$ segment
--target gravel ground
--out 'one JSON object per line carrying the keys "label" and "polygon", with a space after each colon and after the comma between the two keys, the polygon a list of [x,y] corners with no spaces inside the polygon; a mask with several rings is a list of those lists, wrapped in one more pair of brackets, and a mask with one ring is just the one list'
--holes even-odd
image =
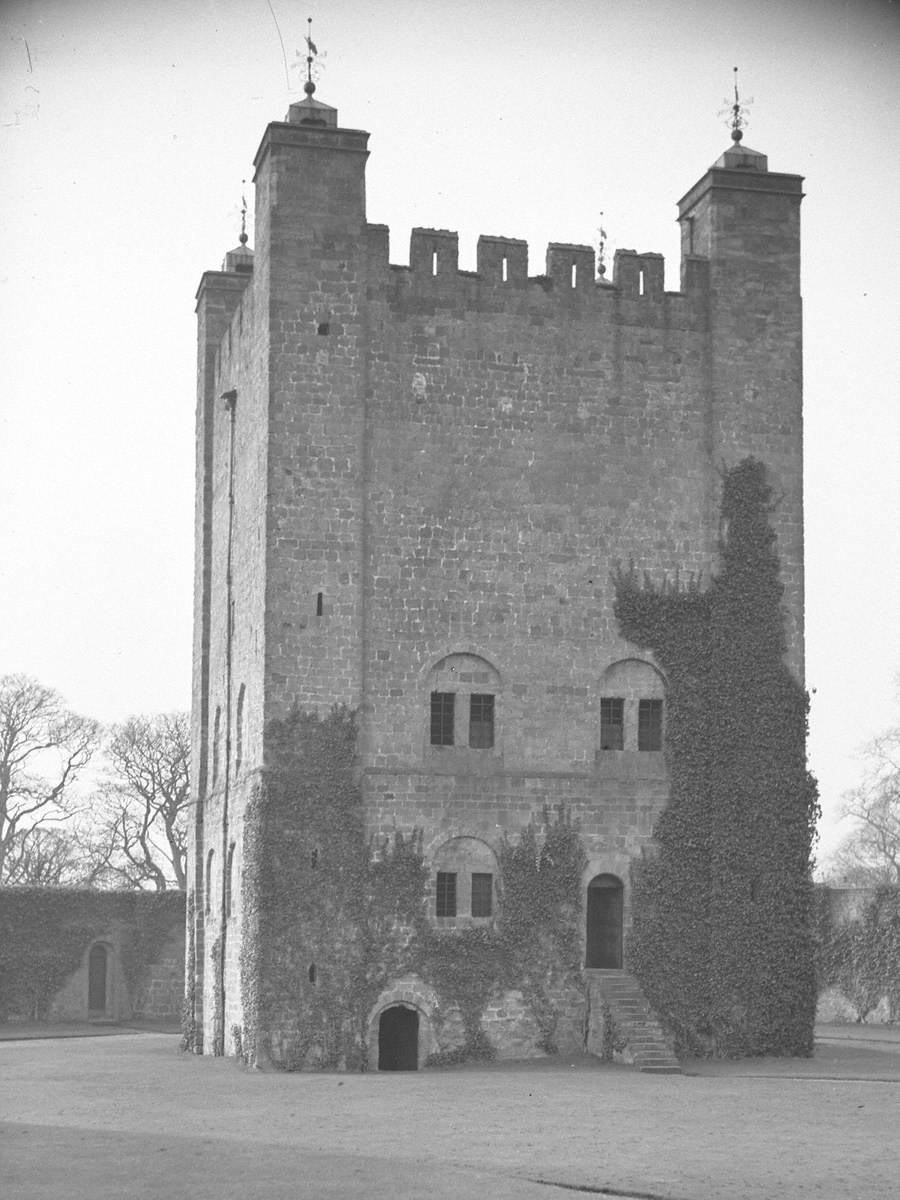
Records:
{"label": "gravel ground", "polygon": [[172,1034],[124,1033],[114,1037],[5,1041],[0,1046],[0,1190],[5,1200],[93,1200],[172,1197],[194,1200],[270,1200],[337,1197],[532,1200],[593,1193],[685,1200],[880,1200],[897,1195],[900,1174],[900,1037],[864,1038],[823,1033],[815,1059],[689,1064],[685,1076],[650,1076],[587,1058],[410,1073],[353,1075],[261,1074],[224,1060],[179,1055]]}

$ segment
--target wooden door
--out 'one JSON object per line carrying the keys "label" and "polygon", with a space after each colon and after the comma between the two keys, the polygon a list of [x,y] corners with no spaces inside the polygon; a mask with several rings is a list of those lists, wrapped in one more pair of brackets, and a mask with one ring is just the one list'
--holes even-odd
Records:
{"label": "wooden door", "polygon": [[88,975],[88,1008],[90,1012],[106,1013],[107,977],[107,950],[103,945],[97,944],[92,947],[89,954]]}
{"label": "wooden door", "polygon": [[382,1012],[379,1024],[379,1054],[378,1065],[380,1070],[416,1070],[418,1066],[418,1038],[419,1016],[415,1010],[399,1006],[394,1006]]}

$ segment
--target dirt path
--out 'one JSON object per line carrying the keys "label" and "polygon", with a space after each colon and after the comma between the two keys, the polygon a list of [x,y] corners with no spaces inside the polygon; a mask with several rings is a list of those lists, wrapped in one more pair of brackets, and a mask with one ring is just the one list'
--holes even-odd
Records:
{"label": "dirt path", "polygon": [[259,1074],[228,1061],[179,1056],[170,1035],[140,1034],[110,1038],[0,1043],[0,1120],[5,1121],[0,1149],[0,1189],[6,1200],[189,1197],[193,1200],[278,1200],[282,1197],[367,1197],[499,1200],[579,1194],[548,1184],[678,1200],[878,1200],[894,1196],[900,1174],[900,1043],[887,1051],[837,1044],[807,1063],[713,1064],[701,1064],[698,1074],[656,1077],[586,1062],[358,1076]]}

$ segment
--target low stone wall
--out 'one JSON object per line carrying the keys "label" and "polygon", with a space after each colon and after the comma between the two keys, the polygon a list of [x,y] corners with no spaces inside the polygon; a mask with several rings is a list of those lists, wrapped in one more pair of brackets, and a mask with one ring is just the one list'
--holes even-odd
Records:
{"label": "low stone wall", "polygon": [[139,977],[132,999],[132,1017],[157,1021],[180,1021],[184,995],[185,939],[185,929],[183,923],[172,932],[153,962],[147,964]]}
{"label": "low stone wall", "polygon": [[2,888],[0,892],[0,1019],[56,1022],[92,1020],[113,1022],[137,1018],[178,1021],[184,988],[184,893],[96,892],[88,889]]}
{"label": "low stone wall", "polygon": [[816,889],[818,925],[818,965],[820,984],[816,1014],[818,1023],[845,1023],[894,1024],[900,1017],[900,888],[860,888],[819,885]]}

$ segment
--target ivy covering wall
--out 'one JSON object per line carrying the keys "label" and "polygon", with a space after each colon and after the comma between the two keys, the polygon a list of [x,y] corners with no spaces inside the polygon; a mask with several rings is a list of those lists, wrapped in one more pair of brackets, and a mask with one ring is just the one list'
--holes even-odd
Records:
{"label": "ivy covering wall", "polygon": [[900,1020],[900,888],[883,887],[866,896],[858,914],[849,917],[840,915],[835,909],[829,887],[816,887],[817,969],[820,989],[836,987],[854,1007],[859,1021],[863,1021],[886,997],[889,1022]]}
{"label": "ivy covering wall", "polygon": [[650,1001],[673,1031],[680,1051],[723,1055],[811,1054],[816,997],[810,856],[818,808],[816,784],[806,768],[807,697],[786,666],[782,589],[771,521],[772,498],[763,463],[749,457],[723,474],[721,572],[704,591],[696,580],[653,583],[629,571],[616,578],[615,612],[624,638],[653,652],[668,679],[666,740],[671,782],[670,800],[655,829],[656,857],[636,865],[633,872],[633,929],[626,957]]}
{"label": "ivy covering wall", "polygon": [[324,719],[297,711],[268,729],[271,771],[253,796],[245,816],[241,974],[244,1026],[232,1032],[246,1060],[261,1063],[276,1059],[280,1066],[365,1069],[368,1059],[368,1017],[380,994],[396,979],[413,973],[440,995],[441,1011],[456,1006],[465,1028],[465,1043],[438,1057],[437,1062],[492,1055],[480,1019],[492,994],[505,987],[520,987],[534,1014],[543,1047],[553,1050],[560,992],[580,985],[577,938],[580,880],[585,860],[578,834],[564,813],[527,828],[516,842],[506,841],[500,848],[502,885],[495,922],[466,928],[435,930],[428,919],[428,879],[419,830],[375,841],[366,835],[356,760],[356,727],[353,712],[338,706]]}
{"label": "ivy covering wall", "polygon": [[108,937],[115,929],[119,959],[128,989],[133,994],[143,968],[155,961],[165,941],[185,924],[185,895],[180,892],[111,892],[61,888],[19,887],[0,889],[0,1021],[15,1013],[36,1020],[46,1019],[55,994],[81,964],[85,951],[95,939]]}

